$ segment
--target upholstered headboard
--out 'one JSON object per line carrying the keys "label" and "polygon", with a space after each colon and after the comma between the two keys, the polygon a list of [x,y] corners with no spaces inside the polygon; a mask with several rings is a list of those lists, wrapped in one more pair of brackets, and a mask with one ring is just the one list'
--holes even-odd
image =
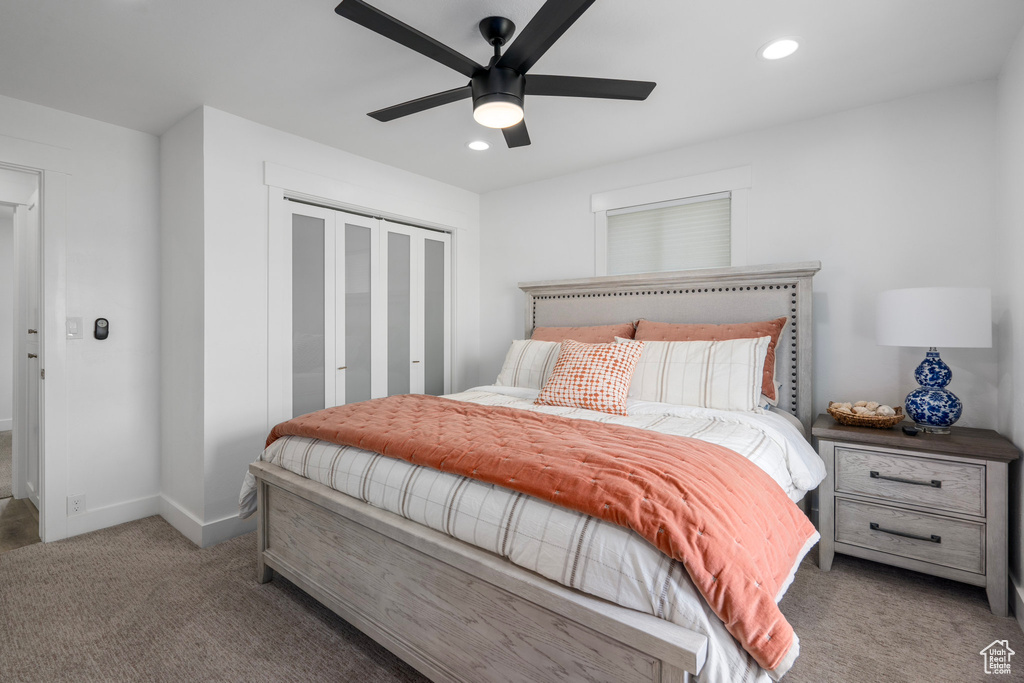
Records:
{"label": "upholstered headboard", "polygon": [[793,413],[802,423],[809,435],[813,414],[811,390],[812,346],[812,277],[820,268],[820,261],[790,264],[708,269],[663,273],[597,277],[582,279],[520,283],[519,287],[527,294],[526,333],[528,338],[535,326],[581,326],[619,323],[643,318],[655,321],[679,323],[734,323],[767,320],[785,316],[789,318],[777,347],[776,380],[783,384],[778,406]]}

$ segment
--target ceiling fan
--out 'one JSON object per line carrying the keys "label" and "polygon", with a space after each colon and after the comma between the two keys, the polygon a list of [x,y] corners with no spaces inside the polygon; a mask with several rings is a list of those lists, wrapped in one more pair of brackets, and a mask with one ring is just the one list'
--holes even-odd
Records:
{"label": "ceiling fan", "polygon": [[527,75],[528,71],[573,23],[592,5],[595,0],[547,0],[512,44],[502,54],[501,49],[513,35],[516,26],[510,19],[495,16],[484,18],[479,25],[480,32],[494,49],[494,54],[486,67],[361,0],[343,0],[335,9],[336,13],[453,69],[471,79],[467,85],[419,98],[369,113],[374,119],[384,122],[471,97],[473,101],[475,121],[485,126],[502,129],[508,148],[530,145],[530,139],[523,117],[524,96],[558,96],[634,100],[645,100],[656,85],[652,82],[551,75]]}

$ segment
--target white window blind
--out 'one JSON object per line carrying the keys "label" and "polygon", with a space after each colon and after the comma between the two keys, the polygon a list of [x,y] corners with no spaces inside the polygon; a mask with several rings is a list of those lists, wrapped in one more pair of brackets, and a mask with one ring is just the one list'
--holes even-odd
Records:
{"label": "white window blind", "polygon": [[609,275],[648,272],[731,266],[731,192],[715,194],[607,211],[607,271]]}

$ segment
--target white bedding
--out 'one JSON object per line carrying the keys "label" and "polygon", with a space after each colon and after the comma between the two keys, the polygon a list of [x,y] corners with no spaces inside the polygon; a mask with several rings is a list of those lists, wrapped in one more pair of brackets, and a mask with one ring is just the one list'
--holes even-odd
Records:
{"label": "white bedding", "polygon": [[[266,449],[260,458],[381,508],[502,556],[521,566],[574,589],[659,617],[706,635],[709,640],[707,661],[697,680],[707,682],[767,682],[768,676],[738,644],[696,590],[683,567],[630,530],[502,488],[349,447],[300,437],[283,437]],[[630,400],[626,417],[578,409],[532,405],[536,390],[488,385],[447,397],[485,405],[499,405],[578,418],[626,425],[708,440],[743,454],[767,472],[795,502],[826,476],[822,461],[790,422],[774,413],[738,413]],[[241,516],[255,512],[255,480],[247,473],[240,497]],[[789,584],[775,598],[781,598]]]}

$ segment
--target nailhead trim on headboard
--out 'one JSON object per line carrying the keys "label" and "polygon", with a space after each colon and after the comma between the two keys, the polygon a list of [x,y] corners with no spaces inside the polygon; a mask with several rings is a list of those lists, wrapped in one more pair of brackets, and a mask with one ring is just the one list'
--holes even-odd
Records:
{"label": "nailhead trim on headboard", "polygon": [[[531,329],[537,326],[537,305],[544,301],[716,293],[734,293],[762,290],[784,290],[787,294],[790,324],[787,334],[789,349],[777,348],[777,356],[788,359],[787,363],[780,362],[780,373],[788,366],[788,410],[799,418],[808,430],[812,418],[810,388],[811,348],[802,342],[799,331],[809,332],[811,321],[811,283],[813,276],[820,268],[819,261],[787,265],[740,267],[639,275],[599,277],[574,280],[520,283],[520,288],[530,296],[527,320]],[[704,286],[715,280],[733,281],[727,284]],[[799,396],[801,386],[808,389],[808,396]],[[807,319],[798,317],[802,310]],[[743,280],[757,282],[743,285]],[[802,371],[809,373],[806,378],[801,376]],[[693,286],[688,286],[685,281],[693,281]],[[800,358],[800,353],[805,353],[808,358]],[[801,291],[806,298],[801,300]]]}

